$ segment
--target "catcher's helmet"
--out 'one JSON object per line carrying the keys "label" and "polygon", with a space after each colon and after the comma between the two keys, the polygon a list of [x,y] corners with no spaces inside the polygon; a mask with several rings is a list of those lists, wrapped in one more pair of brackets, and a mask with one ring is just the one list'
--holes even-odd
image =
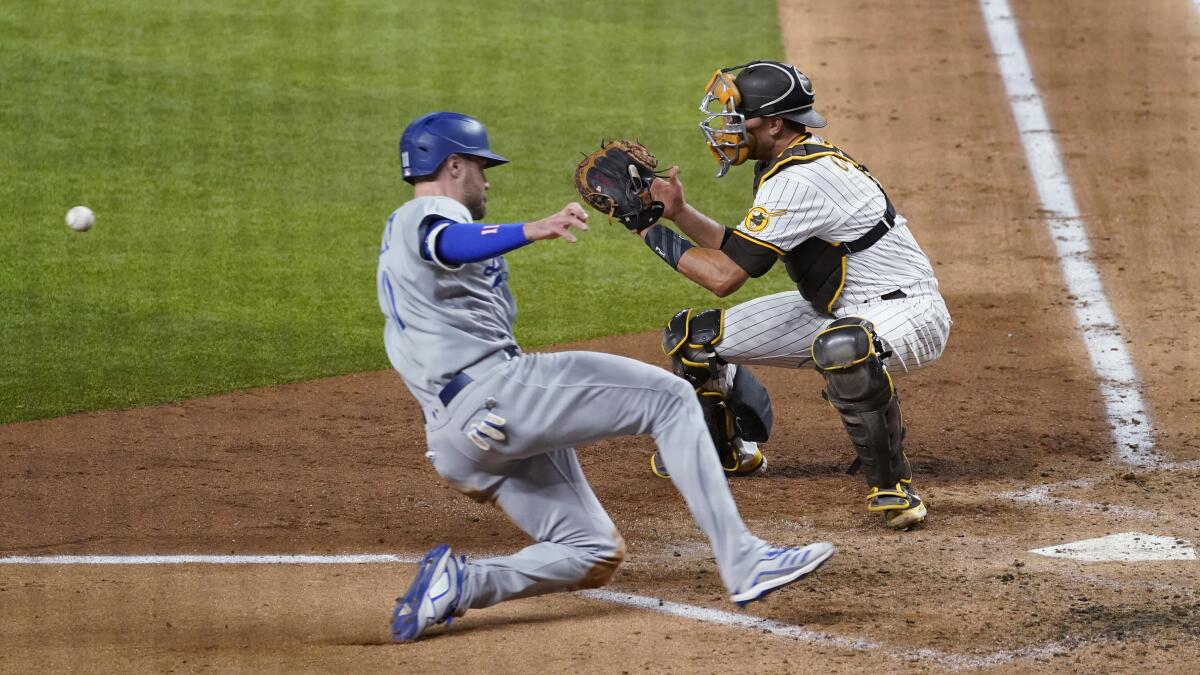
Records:
{"label": "catcher's helmet", "polygon": [[826,126],[826,121],[822,115],[813,109],[815,98],[812,81],[792,65],[773,61],[760,61],[748,64],[734,79],[734,83],[740,93],[740,105],[736,108],[746,118],[777,116],[792,120],[808,127],[820,128]]}
{"label": "catcher's helmet", "polygon": [[738,165],[747,161],[753,152],[753,138],[745,131],[745,120],[757,117],[781,117],[812,127],[824,127],[827,121],[813,109],[814,93],[811,81],[792,65],[774,61],[755,61],[750,63],[722,69],[716,72],[710,81],[699,108],[706,116],[700,127],[713,154],[719,163],[718,177],[723,176],[732,165]]}
{"label": "catcher's helmet", "polygon": [[399,147],[403,179],[410,184],[417,178],[434,174],[450,154],[475,156],[486,160],[486,168],[508,163],[507,159],[495,153],[490,149],[485,127],[476,119],[464,114],[452,112],[433,112],[416,119],[407,126],[401,137]]}

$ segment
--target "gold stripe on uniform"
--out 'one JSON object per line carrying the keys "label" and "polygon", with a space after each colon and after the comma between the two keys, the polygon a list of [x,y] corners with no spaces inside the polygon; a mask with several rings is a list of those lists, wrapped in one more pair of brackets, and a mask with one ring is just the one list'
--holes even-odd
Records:
{"label": "gold stripe on uniform", "polygon": [[780,256],[785,255],[786,252],[779,248],[769,243],[753,237],[737,229],[733,229],[732,231],[735,235],[740,236],[748,241],[766,248]]}

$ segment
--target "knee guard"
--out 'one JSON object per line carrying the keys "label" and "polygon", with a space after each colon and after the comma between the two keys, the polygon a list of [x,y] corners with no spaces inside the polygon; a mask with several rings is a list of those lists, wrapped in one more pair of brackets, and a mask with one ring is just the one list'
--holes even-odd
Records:
{"label": "knee guard", "polygon": [[[738,469],[738,454],[732,443],[735,438],[756,442],[765,442],[769,437],[773,419],[769,395],[766,390],[748,370],[727,364],[714,351],[723,337],[724,310],[712,309],[695,312],[686,308],[677,313],[668,323],[664,333],[663,350],[672,360],[672,372],[690,383],[696,389],[710,434],[723,464],[727,470]],[[727,382],[729,369],[733,369],[731,382]]]}
{"label": "knee guard", "polygon": [[911,480],[911,469],[902,447],[905,431],[897,393],[883,360],[887,355],[872,323],[864,319],[849,317],[834,321],[814,339],[812,356],[818,370],[827,381],[823,395],[838,412],[857,452],[857,463],[861,463],[874,498],[881,498],[881,504],[890,503],[890,498],[905,502],[907,498],[900,484]]}
{"label": "knee guard", "polygon": [[672,370],[678,376],[682,377],[698,389],[721,375],[721,370],[725,363],[715,352],[715,348],[723,338],[723,326],[724,310],[712,309],[695,312],[689,308],[680,311],[670,319],[664,331],[663,352],[672,359]]}

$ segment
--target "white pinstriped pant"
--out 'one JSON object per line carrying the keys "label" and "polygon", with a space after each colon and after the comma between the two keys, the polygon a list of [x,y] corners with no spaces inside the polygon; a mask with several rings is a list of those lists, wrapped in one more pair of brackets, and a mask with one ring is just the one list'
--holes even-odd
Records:
{"label": "white pinstriped pant", "polygon": [[903,289],[908,297],[891,300],[876,299],[870,302],[848,305],[835,309],[833,318],[820,314],[795,290],[759,297],[726,310],[723,337],[715,352],[729,363],[799,368],[811,364],[811,346],[816,335],[836,318],[859,317],[871,321],[886,347],[893,354],[884,361],[892,373],[905,372],[929,365],[940,357],[947,343],[952,323],[947,307],[937,289],[936,281],[931,280]]}

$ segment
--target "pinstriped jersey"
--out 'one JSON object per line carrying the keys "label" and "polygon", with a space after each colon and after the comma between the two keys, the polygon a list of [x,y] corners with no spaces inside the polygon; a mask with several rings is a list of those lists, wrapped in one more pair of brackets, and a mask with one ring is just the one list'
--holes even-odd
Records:
{"label": "pinstriped jersey", "polygon": [[378,303],[385,318],[384,341],[389,360],[423,407],[431,401],[455,373],[506,347],[517,345],[511,328],[516,315],[516,303],[507,283],[508,269],[503,256],[453,267],[440,262],[434,252],[439,228],[430,224],[442,219],[466,223],[473,221],[467,208],[451,198],[430,196],[411,200],[390,215],[382,238],[377,273]]}
{"label": "pinstriped jersey", "polygon": [[[834,243],[854,241],[864,235],[883,219],[887,201],[879,185],[866,173],[840,157],[831,155],[808,162],[789,164],[760,185],[752,207],[736,228],[739,235],[780,255],[792,250],[812,236]],[[844,290],[835,307],[871,301],[898,289],[931,281],[935,284],[932,267],[907,226],[907,219],[897,213],[895,227],[868,249],[847,256]],[[802,140],[809,143],[825,143],[821,138],[810,134]]]}

